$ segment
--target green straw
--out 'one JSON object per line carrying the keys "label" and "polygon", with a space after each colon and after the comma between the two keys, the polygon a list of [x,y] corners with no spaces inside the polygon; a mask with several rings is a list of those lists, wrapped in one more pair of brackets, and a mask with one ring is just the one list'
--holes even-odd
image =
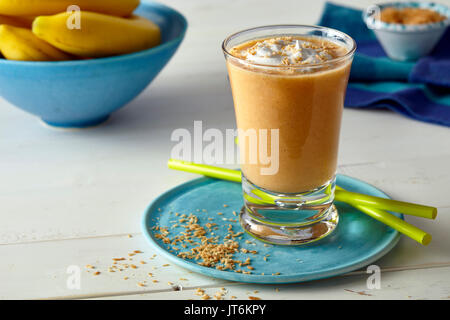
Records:
{"label": "green straw", "polygon": [[[388,199],[380,198],[361,194],[347,191],[337,186],[335,194],[335,200],[345,202],[353,206],[364,213],[402,233],[420,243],[427,246],[431,240],[431,235],[399,218],[383,210],[387,210],[433,219],[436,217],[437,212],[436,208]],[[192,163],[192,162],[170,159],[168,163],[169,168],[203,175],[214,178],[237,182],[241,182],[242,178],[240,171],[207,165]]]}
{"label": "green straw", "polygon": [[168,168],[172,169],[194,173],[203,175],[214,178],[236,182],[241,182],[241,172],[236,170],[229,169],[194,163],[180,160],[170,159],[168,162]]}
{"label": "green straw", "polygon": [[[421,205],[373,196],[347,191],[337,185],[335,195],[336,200],[351,204],[369,207],[396,212],[400,212],[404,214],[416,216],[431,219],[435,219],[437,215],[437,209],[433,207]],[[237,182],[241,182],[241,172],[237,170],[228,169],[178,160],[170,159],[168,164],[169,168],[200,174],[211,177],[226,180]]]}
{"label": "green straw", "polygon": [[378,209],[386,210],[396,212],[400,212],[407,215],[411,215],[424,218],[431,219],[435,219],[437,215],[437,209],[433,207],[416,204],[394,200],[381,198],[363,194],[347,191],[341,188],[337,187],[335,193],[335,197],[340,201],[348,203],[356,206],[356,205],[368,207],[374,207]]}
{"label": "green straw", "polygon": [[385,211],[378,209],[360,205],[351,204],[352,206],[373,218],[389,226],[407,236],[423,245],[428,245],[432,239],[431,235],[424,231],[389,213]]}

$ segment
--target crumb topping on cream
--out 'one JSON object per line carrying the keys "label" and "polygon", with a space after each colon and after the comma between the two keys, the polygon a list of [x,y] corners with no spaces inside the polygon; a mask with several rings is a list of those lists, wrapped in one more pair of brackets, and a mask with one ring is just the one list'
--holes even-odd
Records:
{"label": "crumb topping on cream", "polygon": [[263,39],[251,41],[235,47],[231,50],[231,54],[235,56],[257,64],[279,66],[284,66],[318,64],[332,59],[340,55],[343,48],[329,41],[312,40],[290,37],[276,37],[278,38]]}

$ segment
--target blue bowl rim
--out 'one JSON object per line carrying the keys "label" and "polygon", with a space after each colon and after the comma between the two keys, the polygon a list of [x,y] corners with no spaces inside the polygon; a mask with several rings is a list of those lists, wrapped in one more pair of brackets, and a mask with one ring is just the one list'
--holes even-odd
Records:
{"label": "blue bowl rim", "polygon": [[121,62],[122,61],[136,58],[161,51],[169,47],[178,42],[182,41],[187,31],[188,23],[183,14],[176,10],[170,7],[160,3],[147,0],[141,0],[141,5],[150,5],[153,7],[162,8],[170,11],[182,21],[183,28],[180,34],[175,38],[171,40],[152,48],[132,53],[115,56],[98,58],[83,60],[55,61],[22,61],[8,60],[4,58],[0,59],[0,65],[19,66],[52,67],[63,67],[86,66],[99,63]]}

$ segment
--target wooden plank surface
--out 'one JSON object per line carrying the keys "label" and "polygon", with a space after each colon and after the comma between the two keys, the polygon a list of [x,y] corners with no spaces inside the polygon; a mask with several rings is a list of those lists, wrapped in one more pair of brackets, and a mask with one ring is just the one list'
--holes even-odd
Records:
{"label": "wooden plank surface", "polygon": [[[383,300],[387,299],[402,300],[450,300],[450,267],[444,267],[432,270],[409,270],[398,272],[382,272],[380,289],[367,289],[368,274],[361,273],[348,275],[325,280],[315,281],[309,283],[272,286],[273,285],[247,285],[229,284],[219,287],[201,288],[213,299],[218,292],[224,292],[221,288],[225,288],[226,294],[222,297],[226,300],[249,300],[251,296],[265,300],[319,300],[323,299],[356,300]],[[119,299],[123,300],[130,299],[136,300],[147,299],[170,300],[198,300],[202,299],[196,294],[197,288],[187,288],[180,292],[168,291],[144,293],[131,295],[108,297],[108,299]]]}

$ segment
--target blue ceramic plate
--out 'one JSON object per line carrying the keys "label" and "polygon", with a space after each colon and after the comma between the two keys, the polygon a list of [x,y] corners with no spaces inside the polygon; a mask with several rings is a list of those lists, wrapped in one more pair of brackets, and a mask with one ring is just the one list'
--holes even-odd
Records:
{"label": "blue ceramic plate", "polygon": [[[240,184],[231,182],[206,178],[200,178],[181,185],[163,194],[151,203],[144,213],[142,223],[143,232],[150,243],[157,251],[177,265],[196,272],[216,278],[249,283],[286,283],[301,282],[337,276],[369,265],[390,251],[398,241],[401,234],[344,203],[336,202],[340,217],[339,225],[333,234],[313,244],[293,247],[289,246],[265,245],[245,233],[240,239],[236,238],[241,248],[256,250],[258,254],[241,253],[235,254],[235,259],[245,260],[249,256],[254,269],[250,275],[201,266],[194,261],[179,258],[176,251],[169,251],[168,246],[155,236],[160,232],[155,230],[155,226],[168,226],[170,231],[169,238],[184,231],[183,227],[171,228],[174,220],[180,219],[174,213],[187,214],[192,213],[198,217],[200,224],[215,222],[219,228],[213,232],[222,239],[227,232],[228,225],[232,224],[234,232],[240,232],[241,228],[238,221],[231,222],[227,219],[238,220],[233,211],[239,212],[243,204]],[[337,184],[350,191],[388,198],[383,192],[368,184],[347,176],[337,175]],[[186,252],[189,248],[179,248]],[[262,258],[267,255],[267,262]],[[224,215],[217,215],[220,211]],[[402,218],[401,214],[395,214]],[[212,222],[207,218],[213,218]]]}

